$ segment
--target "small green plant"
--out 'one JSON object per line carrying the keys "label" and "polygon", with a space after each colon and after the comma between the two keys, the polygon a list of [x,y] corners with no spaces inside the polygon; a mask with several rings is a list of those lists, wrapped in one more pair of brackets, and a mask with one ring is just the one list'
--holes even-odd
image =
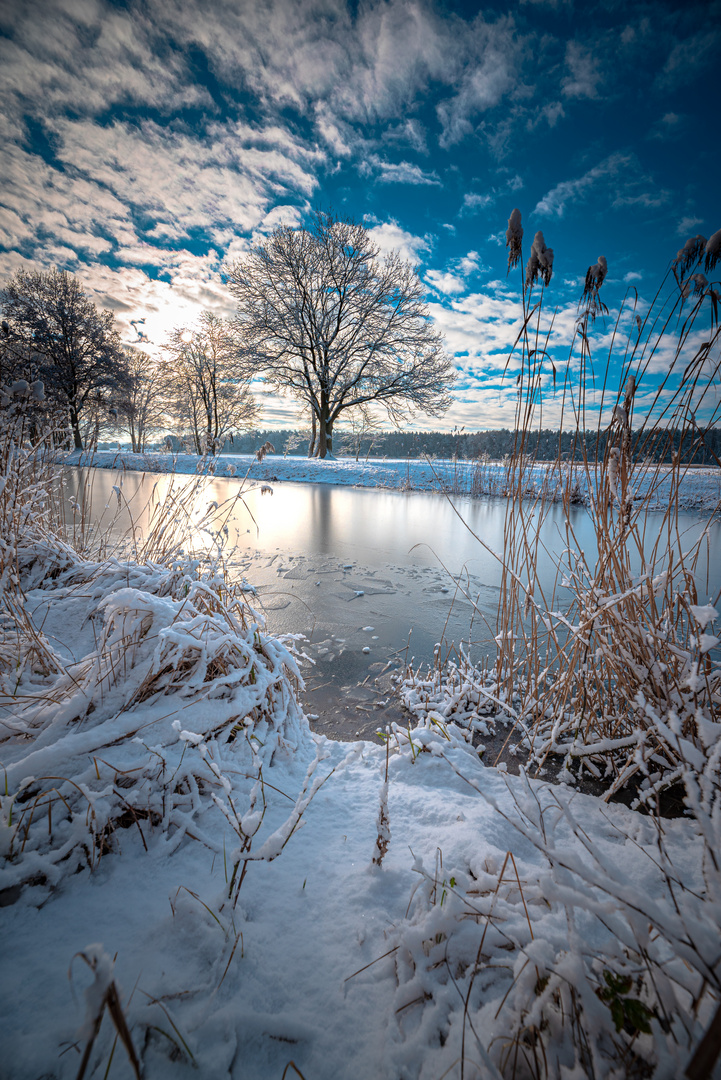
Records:
{"label": "small green plant", "polygon": [[603,970],[603,977],[606,985],[599,988],[597,992],[599,998],[607,1004],[610,1009],[617,1033],[623,1030],[633,1036],[639,1032],[650,1034],[651,1030],[650,1022],[654,1014],[639,998],[629,996],[634,988],[634,979],[629,975],[618,975],[608,970]]}

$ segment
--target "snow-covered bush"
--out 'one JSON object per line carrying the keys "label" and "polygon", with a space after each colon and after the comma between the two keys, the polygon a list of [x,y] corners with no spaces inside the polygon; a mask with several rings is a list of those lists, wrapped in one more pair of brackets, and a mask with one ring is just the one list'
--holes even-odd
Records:
{"label": "snow-covered bush", "polygon": [[[253,614],[229,594],[218,596],[218,586],[182,569],[110,560],[97,565],[78,559],[39,583],[24,598],[37,641],[15,665],[0,674],[5,694],[15,705],[1,717],[5,794],[3,798],[1,887],[18,886],[29,881],[51,884],[118,847],[123,828],[160,829],[172,849],[188,835],[201,839],[197,819],[217,790],[222,793],[226,766],[255,773],[279,754],[292,752],[309,734],[295,695],[300,678],[292,643],[269,637]],[[60,643],[68,624],[80,649],[71,658]],[[203,745],[204,753],[186,753],[187,746]]]}

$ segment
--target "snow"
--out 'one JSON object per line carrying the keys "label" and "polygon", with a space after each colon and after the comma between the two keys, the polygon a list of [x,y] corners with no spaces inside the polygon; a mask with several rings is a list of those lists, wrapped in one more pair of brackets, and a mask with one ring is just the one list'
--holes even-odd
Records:
{"label": "snow", "polygon": [[[86,1076],[113,1077],[132,1076],[129,1055],[106,1006],[116,992],[144,1077],[275,1078],[429,1078],[466,1075],[507,1076],[502,1047],[533,1028],[553,1033],[554,1076],[585,1075],[568,1016],[581,1007],[598,1075],[612,1077],[614,1040],[650,1062],[657,1077],[680,1075],[713,1010],[721,914],[718,874],[707,854],[718,846],[718,812],[663,823],[663,844],[651,819],[585,795],[486,766],[464,732],[438,711],[385,733],[386,745],[337,743],[312,734],[294,696],[302,671],[293,640],[270,638],[252,608],[236,606],[184,567],[83,562],[68,555],[34,559],[25,571],[27,612],[64,654],[65,669],[53,672],[32,660],[15,676],[14,703],[0,712],[6,785],[2,803],[4,861],[0,873],[3,911],[0,992],[5,1037],[0,1076],[20,1080],[73,1077],[99,1016]],[[617,1010],[635,1002],[649,1031],[617,1032],[605,987]],[[694,781],[689,796],[701,808],[710,788]],[[622,996],[611,988],[628,974],[636,988]]]}
{"label": "snow", "polygon": [[[388,724],[377,742],[339,743],[312,732],[298,700],[307,666],[298,636],[272,636],[255,608],[253,586],[225,582],[220,555],[162,563],[83,558],[38,525],[42,491],[9,477],[23,527],[3,537],[3,602],[0,659],[0,847],[2,1080],[145,1077],[337,1080],[346,1076],[399,1080],[533,1075],[531,1058],[546,1062],[548,1077],[681,1076],[714,1019],[721,995],[720,726],[699,711],[695,743],[673,707],[658,715],[653,701],[638,701],[674,753],[689,815],[663,820],[484,761],[485,719],[516,716],[512,703],[480,681],[407,686],[406,722]],[[460,476],[462,463],[247,460],[216,459],[214,470],[274,483],[296,480],[412,486]],[[691,610],[702,648],[710,647],[715,608],[700,604]],[[719,481],[709,472],[692,497],[704,499]],[[162,468],[169,463],[137,458],[124,464]]]}
{"label": "snow", "polygon": [[[201,459],[197,455],[157,453],[135,454],[124,451],[95,451],[91,454],[76,451],[63,457],[65,464],[140,471],[191,474],[210,472],[217,476],[257,482],[270,490],[269,483],[301,482],[414,491],[441,491],[459,495],[468,494],[501,496],[507,486],[507,469],[503,463],[495,462],[413,459],[373,459],[356,461],[351,458],[310,459],[303,457],[266,456],[261,463],[252,455],[221,454],[211,459]],[[721,503],[721,471],[717,468],[688,468],[684,474],[679,504],[682,508],[713,512]],[[529,498],[544,492],[546,497],[560,499],[570,480],[583,484],[580,472],[569,476],[567,465],[561,472],[553,465],[539,464],[526,469],[526,490]],[[653,498],[649,500],[649,509],[667,507],[671,475],[670,467],[662,467],[658,477],[652,469],[645,476],[642,467],[633,472],[637,498],[653,485]]]}
{"label": "snow", "polygon": [[706,605],[690,605],[689,609],[695,620],[702,629],[710,622],[718,618],[718,612],[712,604]]}

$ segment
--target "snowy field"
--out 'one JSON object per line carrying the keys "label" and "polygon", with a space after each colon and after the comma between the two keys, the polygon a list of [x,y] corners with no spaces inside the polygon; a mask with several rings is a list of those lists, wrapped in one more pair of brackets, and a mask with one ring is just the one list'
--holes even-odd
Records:
{"label": "snowy field", "polygon": [[486,767],[465,733],[432,709],[404,730],[396,725],[384,746],[330,742],[311,733],[295,698],[301,668],[293,640],[271,638],[213,575],[115,562],[87,564],[62,547],[25,542],[17,562],[26,600],[20,633],[30,634],[24,664],[3,680],[2,739],[2,950],[3,1080],[76,1077],[239,1078],[252,1080],[549,1076],[562,1080],[633,1075],[678,1078],[712,1018],[717,1002],[720,915],[718,761],[687,780],[697,820],[666,820],[660,832],[653,819],[581,794]]}
{"label": "snowy field", "polygon": [[[209,471],[220,477],[246,477],[251,481],[271,483],[288,481],[420,491],[438,491],[456,494],[504,495],[507,476],[506,467],[503,463],[413,459],[373,459],[356,461],[350,458],[313,459],[270,455],[259,463],[253,455],[222,454],[210,459],[201,459],[197,455],[152,453],[134,454],[124,451],[97,451],[90,454],[75,452],[63,458],[65,463],[117,469],[191,474]],[[689,469],[685,473],[682,488],[682,507],[703,512],[713,511],[721,502],[721,469]],[[553,465],[539,465],[528,470],[527,489],[529,496],[545,493],[552,498],[560,498],[568,483],[583,482],[580,472],[570,477],[567,468],[560,473]],[[656,501],[651,501],[648,508],[667,506],[667,484],[656,482]],[[640,479],[638,485],[639,495],[648,486]]]}

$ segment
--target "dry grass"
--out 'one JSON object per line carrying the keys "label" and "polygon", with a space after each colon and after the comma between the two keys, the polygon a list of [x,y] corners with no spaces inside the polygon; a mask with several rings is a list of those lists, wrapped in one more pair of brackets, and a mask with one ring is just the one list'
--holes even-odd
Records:
{"label": "dry grass", "polygon": [[[507,500],[493,675],[461,657],[438,665],[425,676],[409,671],[405,686],[406,705],[421,716],[433,708],[481,730],[496,716],[512,720],[532,768],[539,769],[553,756],[562,778],[571,782],[585,774],[605,784],[607,798],[631,784],[639,801],[653,804],[661,791],[681,779],[684,754],[679,754],[678,738],[704,761],[721,702],[721,667],[714,652],[713,615],[697,591],[706,580],[710,560],[708,518],[691,534],[684,532],[680,507],[685,476],[704,447],[704,431],[696,419],[703,414],[708,428],[719,420],[720,335],[717,292],[701,288],[690,304],[674,269],[647,311],[631,291],[611,327],[605,326],[602,356],[593,357],[594,319],[607,312],[598,294],[606,269],[596,265],[587,281],[570,356],[562,372],[551,359],[553,324],[541,332],[545,285],[538,300],[524,279],[523,321],[513,354],[517,372],[516,446],[506,465],[502,491]],[[529,450],[551,386],[566,429],[573,430],[574,460],[540,464]],[[494,484],[487,463],[478,463],[477,491],[490,491]],[[541,528],[553,507],[557,539],[550,550]],[[684,452],[662,466],[675,433]],[[550,588],[540,581],[539,564],[551,562]],[[611,385],[610,371],[619,372],[617,385]]]}
{"label": "dry grass", "polygon": [[[524,322],[518,338],[518,442],[507,469],[507,507],[495,657],[481,669],[459,655],[421,675],[409,671],[403,697],[421,723],[414,731],[394,730],[396,747],[415,761],[435,738],[435,752],[537,850],[549,869],[530,882],[495,866],[454,871],[423,875],[394,952],[402,1009],[421,1008],[458,1053],[447,1075],[542,1079],[572,1075],[637,1078],[674,1074],[706,1080],[718,1070],[721,985],[718,956],[721,666],[715,656],[714,611],[708,609],[709,520],[684,535],[680,506],[684,479],[705,439],[698,417],[708,426],[719,421],[720,336],[717,293],[694,273],[703,250],[673,269],[648,312],[632,293],[605,334],[602,356],[593,357],[594,318],[608,313],[598,294],[607,268],[600,262],[589,270],[572,353],[564,372],[551,371],[550,336],[541,335],[541,305],[524,286]],[[463,770],[440,741],[490,733],[503,716],[526,753],[530,776],[553,759],[561,779],[573,784],[587,774],[603,785],[607,799],[628,785],[653,816],[654,842],[640,844],[632,827],[613,826],[620,840],[638,851],[638,881],[600,852],[596,836],[576,823],[569,791],[522,782],[510,788],[515,814],[495,803],[472,769]],[[552,490],[534,490],[528,479],[535,462],[528,452],[552,377],[566,422],[575,431],[578,465],[557,461],[554,472],[563,480],[562,521],[554,550],[542,547],[540,526],[551,510]],[[670,855],[659,796],[676,784],[690,819],[682,827],[698,860],[694,878]],[[506,973],[506,992],[490,1021],[484,981],[491,969]],[[404,1003],[404,984],[415,985],[445,967],[431,995]],[[659,465],[675,431],[685,453]],[[542,558],[556,569],[545,592],[537,573]],[[550,920],[554,910],[564,913],[568,932],[559,938]],[[645,872],[657,875],[648,895],[640,881]],[[553,840],[561,826],[571,831],[562,844]],[[680,270],[696,283],[693,299]]]}
{"label": "dry grass", "polygon": [[[541,410],[541,379],[548,361],[535,347],[539,312],[526,302],[526,318],[520,342],[522,392],[518,408],[519,443],[510,468],[513,495],[506,517],[503,578],[499,608],[498,684],[516,696],[518,716],[531,733],[531,760],[541,765],[549,754],[563,755],[569,776],[577,768],[608,780],[608,797],[632,780],[640,782],[641,798],[648,800],[679,778],[681,764],[675,743],[677,733],[704,753],[704,724],[717,721],[721,693],[721,670],[710,654],[697,589],[709,536],[702,527],[691,540],[682,533],[678,499],[689,464],[676,456],[671,467],[648,463],[675,429],[690,458],[704,446],[695,414],[708,411],[711,424],[718,419],[719,329],[716,306],[702,295],[687,313],[680,290],[674,289],[637,323],[635,294],[618,312],[608,353],[595,366],[621,372],[618,386],[603,383],[591,396],[593,307],[587,304],[578,317],[577,351],[570,356],[561,392],[564,414],[572,419],[583,458],[577,469],[597,547],[587,552],[576,533],[577,515],[571,513],[573,486],[565,493],[562,533],[555,552],[541,552],[539,526],[549,506],[543,495],[530,504],[525,498],[525,444]],[[550,595],[543,595],[535,573],[541,554],[551,555],[557,569],[556,584]],[[589,456],[583,436],[594,420],[597,434],[608,433],[603,456]],[[668,354],[662,379],[652,379],[654,356]]]}

